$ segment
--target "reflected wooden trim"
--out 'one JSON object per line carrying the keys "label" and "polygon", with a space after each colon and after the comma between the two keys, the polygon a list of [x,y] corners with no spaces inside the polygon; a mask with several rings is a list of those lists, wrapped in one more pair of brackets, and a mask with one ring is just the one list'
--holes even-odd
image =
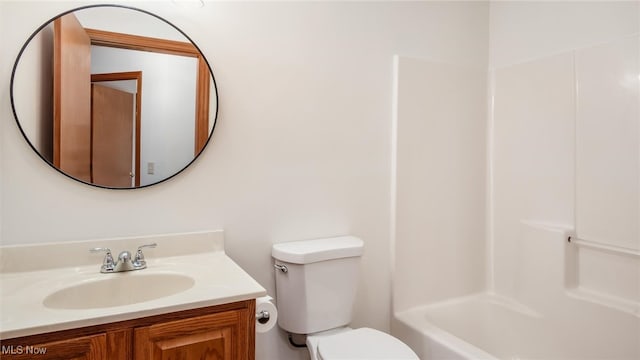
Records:
{"label": "reflected wooden trim", "polygon": [[134,35],[84,28],[91,40],[91,45],[121,48],[144,51],[194,57],[199,57],[200,53],[196,47],[191,43]]}
{"label": "reflected wooden trim", "polygon": [[[192,43],[133,35],[85,28],[85,29],[91,40],[92,45],[111,47],[160,53],[198,58],[198,69],[196,85],[196,103],[194,145],[194,155],[197,156],[202,150],[208,141],[209,135],[210,87],[211,75],[208,65],[201,53]],[[138,182],[137,174],[136,176],[136,182]],[[136,170],[139,174],[140,169]]]}
{"label": "reflected wooden trim", "polygon": [[141,104],[142,94],[142,71],[134,71],[132,72],[106,73],[102,74],[91,74],[91,82],[111,81],[128,80],[136,80],[137,87],[136,92],[136,110],[135,127],[136,131],[135,140],[135,186],[140,187],[141,172],[141,159],[140,155],[141,147],[141,112],[142,108]]}
{"label": "reflected wooden trim", "polygon": [[196,108],[195,143],[194,155],[197,156],[202,150],[206,144],[209,136],[209,112],[210,74],[208,66],[205,60],[202,56],[198,56],[198,73],[196,87]]}

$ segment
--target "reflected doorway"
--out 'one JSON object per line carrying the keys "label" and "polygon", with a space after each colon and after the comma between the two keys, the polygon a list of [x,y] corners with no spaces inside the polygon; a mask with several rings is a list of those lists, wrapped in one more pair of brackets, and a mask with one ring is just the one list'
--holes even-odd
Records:
{"label": "reflected doorway", "polygon": [[140,144],[141,110],[142,72],[132,72],[111,73],[103,74],[91,74],[91,83],[91,171],[92,183],[109,187],[123,187],[140,186]]}

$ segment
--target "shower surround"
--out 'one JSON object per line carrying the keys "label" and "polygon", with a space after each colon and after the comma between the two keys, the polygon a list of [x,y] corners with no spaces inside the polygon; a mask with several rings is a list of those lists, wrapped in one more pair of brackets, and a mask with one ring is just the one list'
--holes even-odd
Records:
{"label": "shower surround", "polygon": [[490,4],[490,70],[401,56],[396,57],[393,185],[393,301],[392,333],[407,343],[424,359],[636,359],[640,357],[640,10],[638,2],[544,3],[499,2]]}

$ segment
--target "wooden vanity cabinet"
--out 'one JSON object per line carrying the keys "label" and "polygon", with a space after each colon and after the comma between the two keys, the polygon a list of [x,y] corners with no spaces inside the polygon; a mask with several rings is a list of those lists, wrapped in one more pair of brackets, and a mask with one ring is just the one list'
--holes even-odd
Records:
{"label": "wooden vanity cabinet", "polygon": [[244,313],[235,311],[224,312],[156,324],[144,327],[139,327],[134,330],[134,360],[159,359],[200,359],[223,360],[247,359],[246,350],[249,346],[249,336],[246,332],[246,324],[249,320]]}
{"label": "wooden vanity cabinet", "polygon": [[75,359],[92,360],[96,359],[111,360],[193,359],[212,360],[255,360],[255,300],[239,302],[166,314],[114,323],[5,340],[1,341],[2,351],[0,359],[12,360],[35,359],[50,360]]}
{"label": "wooden vanity cabinet", "polygon": [[26,342],[12,345],[8,345],[2,340],[2,351],[0,354],[0,359],[25,360],[33,359],[50,360],[65,360],[69,359],[78,360],[86,360],[107,359],[106,333],[55,341],[26,345]]}

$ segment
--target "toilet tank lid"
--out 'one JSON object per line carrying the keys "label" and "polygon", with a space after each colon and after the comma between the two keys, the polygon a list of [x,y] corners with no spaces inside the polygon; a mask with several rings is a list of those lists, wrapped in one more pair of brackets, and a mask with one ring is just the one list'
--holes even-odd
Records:
{"label": "toilet tank lid", "polygon": [[325,238],[310,240],[306,240],[289,242],[274,244],[272,248],[272,256],[276,259],[285,262],[297,264],[305,264],[340,258],[353,257],[361,256],[363,252],[363,241],[357,237],[351,236],[340,236],[342,237]]}

